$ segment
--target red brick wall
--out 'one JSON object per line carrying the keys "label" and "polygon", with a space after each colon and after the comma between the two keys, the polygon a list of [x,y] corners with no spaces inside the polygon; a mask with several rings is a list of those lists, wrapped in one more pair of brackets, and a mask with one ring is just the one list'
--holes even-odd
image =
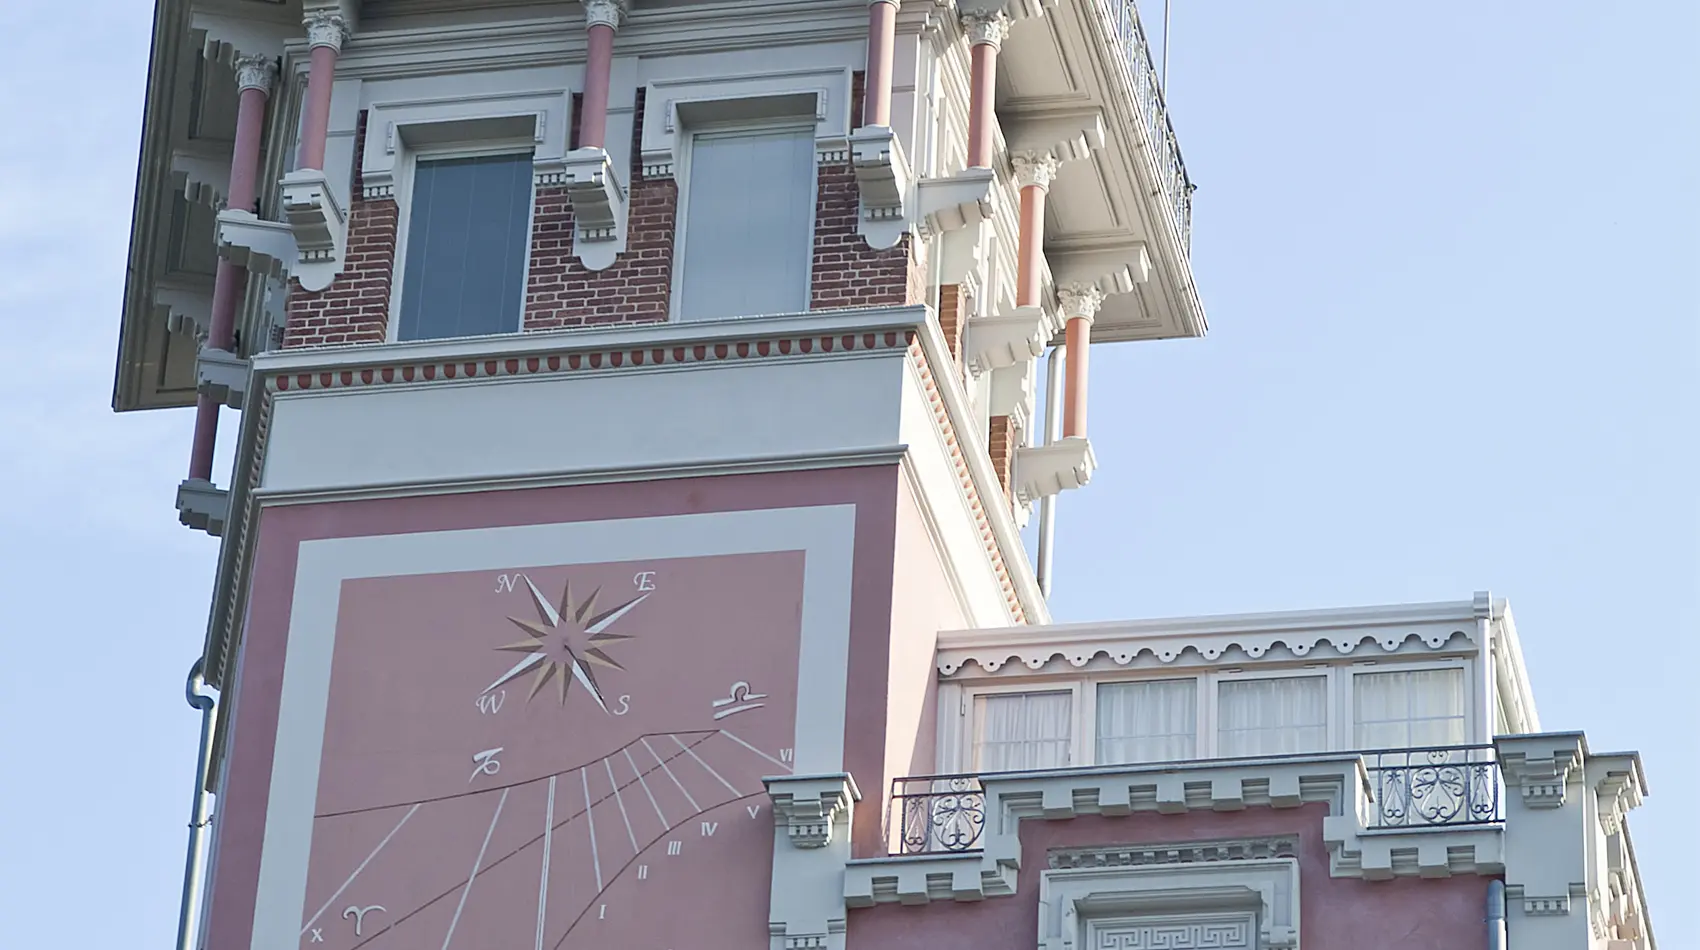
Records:
{"label": "red brick wall", "polygon": [[367,125],[367,113],[361,112],[357,124],[347,240],[343,270],[323,292],[309,292],[291,280],[282,347],[384,342],[387,332],[391,283],[398,228],[398,206],[392,198],[368,200],[360,198],[363,184],[360,165]]}
{"label": "red brick wall", "polygon": [[678,191],[672,179],[643,180],[641,164],[641,133],[644,109],[644,90],[638,90],[632,143],[626,249],[608,269],[590,272],[573,255],[573,214],[562,187],[540,188],[537,192],[523,330],[665,321],[669,313]]}
{"label": "red brick wall", "polygon": [[987,446],[992,466],[1011,505],[1014,497],[1012,487],[1014,454],[1020,439],[1019,431],[1013,424],[1010,416],[994,416],[990,418],[987,437]]}
{"label": "red brick wall", "polygon": [[952,284],[939,287],[938,320],[950,354],[957,364],[959,374],[963,360],[962,349],[967,314],[971,312],[971,302],[960,286]]}
{"label": "red brick wall", "polygon": [[[821,163],[818,170],[816,219],[812,266],[811,310],[923,303],[926,294],[925,273],[907,235],[893,248],[874,251],[857,232],[860,212],[859,191],[847,154],[842,162]],[[860,127],[864,76],[857,71],[852,77],[851,128]]]}

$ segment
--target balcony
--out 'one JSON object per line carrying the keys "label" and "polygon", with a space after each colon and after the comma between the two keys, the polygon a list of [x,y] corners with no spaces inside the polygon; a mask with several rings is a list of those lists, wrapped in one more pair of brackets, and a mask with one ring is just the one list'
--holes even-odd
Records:
{"label": "balcony", "polygon": [[[1367,778],[1364,832],[1496,825],[1504,821],[1503,778],[1491,744],[1413,749],[1363,751],[1355,754]],[[1022,772],[993,775],[960,774],[895,778],[884,823],[888,853],[893,856],[952,855],[981,852],[987,819],[986,782],[1027,777]],[[1316,761],[1315,754],[1128,766],[1144,774],[1166,775],[1197,768]],[[1215,807],[1213,787],[1211,803],[1167,800],[1153,785],[1150,806],[1158,811],[1179,811],[1191,806]],[[1138,802],[1129,802],[1130,810],[1139,810]]]}
{"label": "balcony", "polygon": [[1112,41],[1119,45],[1122,74],[1132,94],[1136,113],[1159,189],[1166,202],[1182,248],[1190,251],[1191,203],[1195,187],[1189,178],[1165,104],[1159,75],[1138,15],[1135,0],[1098,0],[1109,23]]}

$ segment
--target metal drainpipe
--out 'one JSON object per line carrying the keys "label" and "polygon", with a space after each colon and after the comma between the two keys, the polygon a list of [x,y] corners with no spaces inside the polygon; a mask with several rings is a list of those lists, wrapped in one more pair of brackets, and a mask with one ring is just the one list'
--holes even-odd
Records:
{"label": "metal drainpipe", "polygon": [[1488,933],[1487,950],[1506,950],[1506,921],[1505,886],[1502,880],[1495,879],[1489,881],[1487,896],[1486,920]]}
{"label": "metal drainpipe", "polygon": [[[1041,499],[1036,574],[1036,579],[1042,595],[1048,599],[1052,588],[1056,495],[1049,495]],[[1059,371],[1063,346],[1053,346],[1047,356],[1044,444],[1054,443],[1061,424],[1062,375]]]}
{"label": "metal drainpipe", "polygon": [[201,880],[203,869],[202,845],[208,823],[209,796],[206,790],[207,777],[210,769],[212,739],[216,717],[216,700],[205,693],[204,662],[204,657],[193,664],[185,686],[185,697],[190,706],[200,711],[202,720],[196,778],[189,830],[186,863],[180,908],[179,926],[176,944],[177,950],[194,950],[190,922],[197,919],[202,888]]}

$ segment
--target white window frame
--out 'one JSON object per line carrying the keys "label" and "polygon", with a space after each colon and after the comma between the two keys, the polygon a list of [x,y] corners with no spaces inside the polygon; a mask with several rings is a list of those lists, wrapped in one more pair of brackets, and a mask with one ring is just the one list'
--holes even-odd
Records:
{"label": "white window frame", "polygon": [[[1085,683],[1079,679],[1044,681],[1023,681],[995,684],[964,690],[962,694],[960,712],[963,741],[961,745],[961,768],[952,771],[975,772],[978,768],[979,737],[976,733],[976,706],[982,697],[1003,695],[1069,692],[1073,725],[1071,733],[1067,768],[1074,768],[1091,763],[1082,761],[1082,702]],[[1093,757],[1086,754],[1085,759],[1089,760]]]}
{"label": "white window frame", "polygon": [[1324,678],[1325,748],[1317,752],[1345,751],[1336,710],[1337,700],[1337,668],[1328,664],[1308,664],[1303,666],[1285,666],[1270,668],[1235,668],[1209,672],[1205,676],[1210,692],[1208,704],[1210,719],[1208,727],[1208,758],[1220,757],[1220,685],[1225,682],[1239,682],[1276,679]]}
{"label": "white window frame", "polygon": [[1069,768],[1097,765],[1097,687],[1122,683],[1188,679],[1196,680],[1198,702],[1196,760],[1219,758],[1219,691],[1223,682],[1312,676],[1325,678],[1328,746],[1321,752],[1356,753],[1353,678],[1360,674],[1451,669],[1464,670],[1466,745],[1480,745],[1492,739],[1483,735],[1480,702],[1483,686],[1479,656],[1453,656],[1408,660],[1396,657],[1370,662],[1343,660],[1262,667],[1240,666],[1221,669],[1198,667],[1098,671],[1070,677],[1018,677],[946,682],[940,692],[940,758],[937,771],[943,773],[974,772],[977,752],[974,709],[979,697],[998,694],[1070,691],[1074,719]]}
{"label": "white window frame", "polygon": [[[399,336],[407,249],[413,200],[414,172],[421,161],[425,162],[505,155],[524,155],[536,162],[535,143],[517,138],[501,138],[478,141],[442,143],[407,151],[396,178],[397,232],[391,271],[386,334],[386,343],[405,342]],[[536,177],[533,172],[526,222],[526,239],[521,277],[520,308],[515,333],[523,333],[529,285],[531,246],[534,235],[537,190]]]}
{"label": "white window frame", "polygon": [[1481,686],[1478,664],[1469,662],[1469,658],[1459,657],[1413,662],[1360,662],[1350,664],[1342,669],[1345,679],[1339,701],[1347,746],[1356,748],[1356,677],[1362,675],[1396,672],[1413,672],[1455,669],[1463,670],[1464,694],[1464,745],[1476,745],[1488,743],[1492,737],[1484,734],[1481,728],[1480,704]]}
{"label": "white window frame", "polygon": [[1213,715],[1213,706],[1206,684],[1207,674],[1196,671],[1175,671],[1170,675],[1157,674],[1136,677],[1112,676],[1093,677],[1086,682],[1084,692],[1090,696],[1091,718],[1084,723],[1090,738],[1092,763],[1097,764],[1098,740],[1096,702],[1099,689],[1105,686],[1139,683],[1170,682],[1192,680],[1195,688],[1195,758],[1203,757],[1208,746],[1204,733],[1206,720]]}
{"label": "white window frame", "polygon": [[[815,132],[816,124],[812,119],[798,116],[777,116],[765,119],[697,123],[679,133],[676,182],[677,195],[670,279],[668,322],[704,323],[714,320],[684,321],[681,316],[681,297],[683,273],[690,227],[688,211],[690,204],[691,161],[697,136],[771,132]],[[819,193],[819,154],[817,146],[810,176],[807,232],[810,236],[810,245],[805,264],[802,285],[802,312],[810,309],[813,286],[813,239],[817,224]]]}

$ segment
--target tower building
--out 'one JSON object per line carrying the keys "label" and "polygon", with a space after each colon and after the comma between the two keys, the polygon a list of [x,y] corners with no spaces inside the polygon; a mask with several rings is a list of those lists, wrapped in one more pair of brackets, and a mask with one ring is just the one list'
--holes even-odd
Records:
{"label": "tower building", "polygon": [[[1541,734],[1509,609],[1486,595],[1450,604],[1086,625],[1053,625],[1046,602],[1049,525],[1035,566],[1019,532],[1092,477],[1089,356],[1095,347],[1204,335],[1189,256],[1191,188],[1134,4],[1121,0],[158,0],[114,400],[116,410],[196,407],[177,517],[221,545],[204,653],[191,685],[213,687],[196,809],[213,815],[205,842],[193,838],[183,913],[184,950],[480,948],[707,950],[913,946],[1653,948],[1624,816],[1645,791],[1636,755],[1592,753],[1581,734]],[[214,471],[220,437],[235,440],[232,470]]]}

